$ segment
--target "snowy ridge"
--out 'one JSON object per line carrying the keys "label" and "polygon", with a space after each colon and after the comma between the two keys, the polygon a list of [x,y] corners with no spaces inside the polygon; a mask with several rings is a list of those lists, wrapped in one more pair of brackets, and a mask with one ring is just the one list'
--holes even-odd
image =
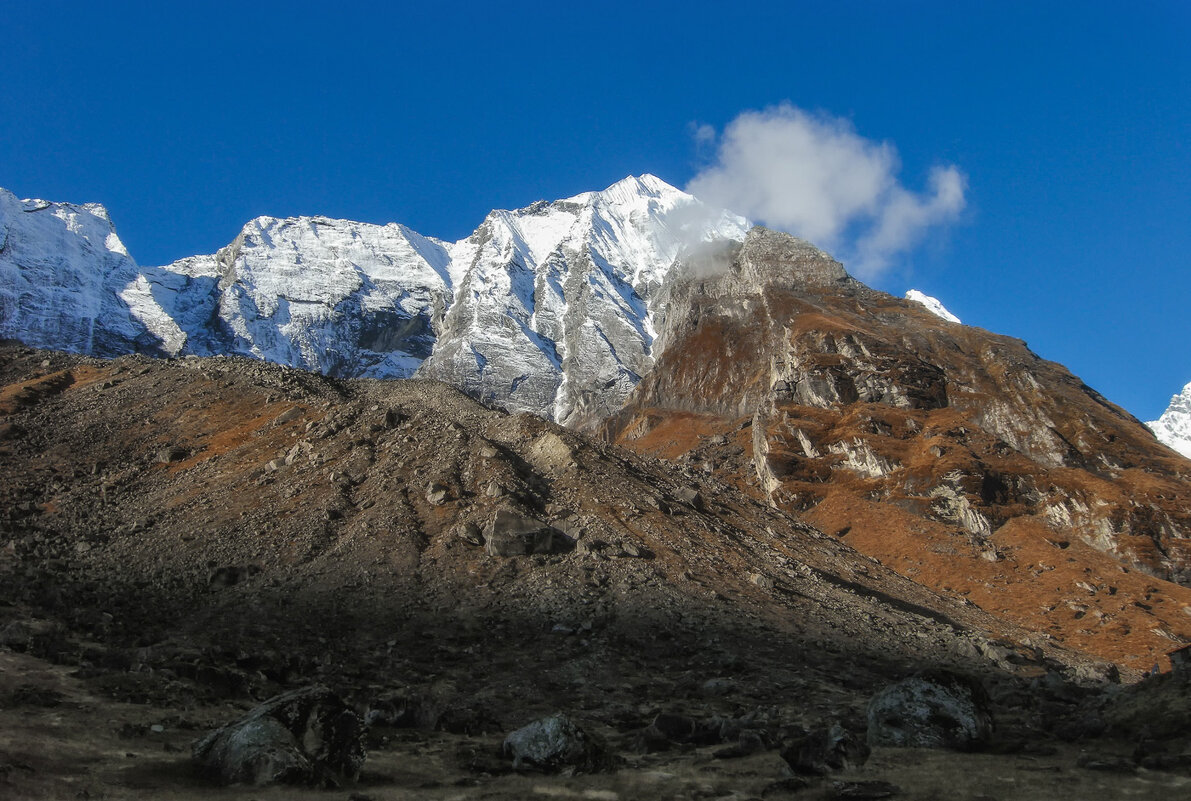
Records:
{"label": "snowy ridge", "polygon": [[190,257],[162,267],[138,267],[123,248],[103,207],[16,200],[9,192],[0,193],[0,334],[38,346],[108,355],[134,351],[165,355],[236,353],[343,377],[407,377],[417,374],[446,380],[477,396],[516,411],[531,411],[566,423],[616,408],[653,362],[657,292],[682,249],[704,241],[745,238],[748,221],[725,211],[710,208],[652,175],[626,178],[604,190],[512,210],[493,210],[470,237],[452,244],[426,237],[400,224],[376,225],[319,217],[259,218],[248,223],[233,242],[215,254]]}
{"label": "snowy ridge", "polygon": [[1186,457],[1191,458],[1191,383],[1187,383],[1179,394],[1173,396],[1168,407],[1158,420],[1146,423],[1160,441]]}
{"label": "snowy ridge", "polygon": [[937,298],[927,295],[916,289],[909,289],[905,295],[905,299],[921,304],[934,315],[950,322],[961,323],[960,319],[949,311],[945,307]]}
{"label": "snowy ridge", "polygon": [[478,396],[516,410],[534,411],[564,423],[617,408],[653,362],[653,302],[664,279],[683,247],[710,239],[743,239],[748,227],[744,218],[710,209],[654,176],[624,179],[606,190],[513,211],[493,211],[472,236],[452,247],[455,263],[466,262],[454,303],[444,318],[437,346],[419,374],[449,381]]}

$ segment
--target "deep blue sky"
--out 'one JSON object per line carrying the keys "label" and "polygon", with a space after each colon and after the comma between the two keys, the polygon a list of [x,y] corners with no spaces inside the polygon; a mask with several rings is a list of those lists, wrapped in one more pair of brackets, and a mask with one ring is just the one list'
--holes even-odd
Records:
{"label": "deep blue sky", "polygon": [[1155,417],[1191,374],[1191,2],[1074,3],[861,2],[757,3],[435,3],[400,8],[394,3],[82,3],[8,3],[0,14],[0,184],[21,196],[106,204],[132,256],[147,266],[218,249],[255,215],[321,214],[377,222],[400,221],[425,234],[453,240],[469,233],[492,207],[518,207],[608,185],[629,174],[651,172],[682,187],[702,165],[691,133],[694,123],[722,128],[741,112],[784,103],[849,119],[860,135],[897,146],[904,185],[919,190],[933,164],[955,164],[968,176],[967,211],[872,283],[898,295],[911,285],[939,297],[966,322],[1026,339],[1041,356],[1063,362],[1095,388],[1144,419]]}

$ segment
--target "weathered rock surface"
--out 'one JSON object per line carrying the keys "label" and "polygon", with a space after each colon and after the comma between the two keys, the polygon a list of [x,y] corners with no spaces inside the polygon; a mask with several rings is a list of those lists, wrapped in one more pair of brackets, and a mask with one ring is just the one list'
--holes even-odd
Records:
{"label": "weathered rock surface", "polygon": [[992,731],[992,722],[983,692],[970,681],[955,676],[933,675],[912,677],[886,688],[874,696],[867,709],[867,742],[873,746],[885,746],[971,750],[989,741]]}
{"label": "weathered rock surface", "polygon": [[487,553],[496,556],[512,556],[516,555],[561,553],[574,549],[574,543],[557,529],[537,519],[523,515],[511,510],[502,508],[497,510],[483,532],[483,536]]}
{"label": "weathered rock surface", "polygon": [[612,762],[603,745],[563,714],[557,714],[530,723],[510,733],[503,741],[502,751],[506,757],[512,759],[514,768],[520,770],[556,771],[565,768],[589,771],[605,769],[611,766]]}
{"label": "weathered rock surface", "polygon": [[192,756],[201,770],[225,784],[311,784],[335,786],[357,779],[366,757],[362,742],[363,721],[326,687],[311,687],[289,692],[266,701],[243,718],[213,732],[195,743]]}

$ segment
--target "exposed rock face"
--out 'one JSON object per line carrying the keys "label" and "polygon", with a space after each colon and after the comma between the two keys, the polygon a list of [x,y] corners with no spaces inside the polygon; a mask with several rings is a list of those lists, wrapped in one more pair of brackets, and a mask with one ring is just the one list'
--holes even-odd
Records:
{"label": "exposed rock face", "polygon": [[1191,458],[1191,383],[1188,383],[1179,394],[1173,396],[1168,407],[1159,419],[1146,424],[1155,434],[1159,440],[1184,456]]}
{"label": "exposed rock face", "polygon": [[[689,459],[754,490],[781,508],[795,511],[916,579],[1009,613],[1024,624],[1089,645],[1099,639],[1121,660],[1130,656],[1120,637],[1133,602],[1119,596],[1121,567],[1180,582],[1191,576],[1191,472],[1130,415],[1109,403],[1059,365],[1040,359],[1018,340],[945,321],[917,304],[876,292],[853,280],[827,254],[783,234],[753,228],[742,245],[722,247],[672,271],[664,293],[671,300],[657,339],[666,347],[625,406],[604,428],[614,441],[667,458]],[[1191,636],[1190,626],[1148,634],[1156,639]],[[1146,606],[1154,587],[1134,586]],[[1049,573],[1042,596],[1035,577]]]}
{"label": "exposed rock face", "polygon": [[659,289],[679,253],[707,241],[744,239],[744,219],[707,206],[651,175],[626,178],[607,189],[512,211],[494,210],[471,236],[453,244],[425,237],[400,224],[376,225],[319,217],[259,218],[247,224],[233,242],[213,255],[193,256],[163,267],[138,268],[120,244],[102,207],[20,201],[5,191],[0,198],[0,333],[33,345],[99,355],[140,352],[156,355],[241,354],[339,377],[405,378],[415,374],[445,380],[484,401],[572,424],[596,420],[615,410],[652,365]]}

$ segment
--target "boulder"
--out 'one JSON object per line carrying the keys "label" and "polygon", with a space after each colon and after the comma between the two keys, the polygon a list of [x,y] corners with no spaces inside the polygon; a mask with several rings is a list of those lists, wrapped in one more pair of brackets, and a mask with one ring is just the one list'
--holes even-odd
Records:
{"label": "boulder", "polygon": [[531,444],[526,453],[526,459],[537,470],[548,475],[557,475],[574,466],[574,453],[571,448],[561,436],[552,430],[541,435]]}
{"label": "boulder", "polygon": [[705,511],[705,502],[701,493],[693,488],[689,487],[683,487],[678,489],[676,494],[679,500],[698,511]]}
{"label": "boulder", "polygon": [[214,588],[220,588],[233,586],[253,577],[262,572],[260,565],[251,564],[249,565],[232,565],[216,567],[208,576],[208,586]]}
{"label": "boulder", "polygon": [[466,521],[456,526],[453,531],[456,538],[470,545],[477,546],[483,546],[484,540],[480,527],[471,521]]}
{"label": "boulder", "polygon": [[568,552],[574,548],[574,542],[560,532],[542,521],[521,514],[509,509],[499,509],[485,528],[483,534],[486,550],[489,555],[502,556],[561,553]]}
{"label": "boulder", "polygon": [[811,731],[787,745],[780,754],[795,774],[806,776],[823,776],[833,772],[861,766],[866,762],[870,754],[870,750],[866,743],[836,722],[829,726]]}
{"label": "boulder", "polygon": [[664,712],[657,715],[650,725],[638,732],[635,748],[640,753],[644,753],[668,750],[674,744],[692,743],[698,731],[698,722],[690,717],[673,713]]}
{"label": "boulder", "polygon": [[523,770],[530,769],[550,772],[568,768],[586,771],[596,771],[613,766],[613,760],[600,743],[563,714],[557,714],[533,722],[509,734],[503,742],[502,753],[513,760],[514,769]]}
{"label": "boulder", "polygon": [[214,731],[193,745],[193,758],[203,772],[224,784],[242,783],[260,785],[280,783],[334,786],[357,779],[366,756],[362,741],[363,722],[335,693],[322,686],[312,686],[276,696],[251,711],[241,719]]}
{"label": "boulder", "polygon": [[873,746],[941,748],[970,750],[988,741],[993,728],[985,693],[977,683],[956,675],[938,673],[913,677],[885,688],[871,699],[867,709],[868,743]]}
{"label": "boulder", "polygon": [[189,454],[187,450],[179,446],[170,446],[159,451],[156,458],[158,463],[169,464],[184,461]]}

